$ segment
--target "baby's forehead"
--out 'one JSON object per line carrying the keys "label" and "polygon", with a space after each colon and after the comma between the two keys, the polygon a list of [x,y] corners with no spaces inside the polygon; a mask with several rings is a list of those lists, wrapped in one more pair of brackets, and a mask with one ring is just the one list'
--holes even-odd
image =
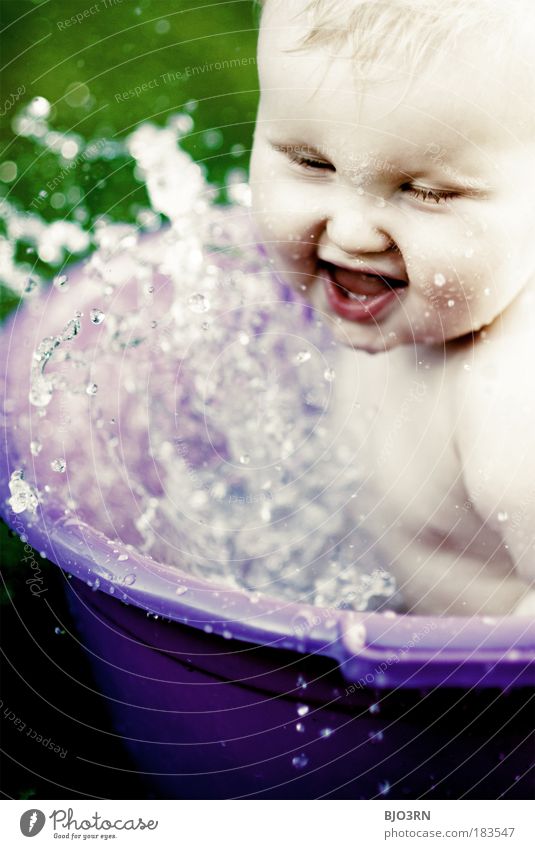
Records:
{"label": "baby's forehead", "polygon": [[300,71],[309,76],[311,84],[317,84],[318,73],[326,58],[345,56],[352,61],[353,74],[356,79],[366,80],[404,75],[416,79],[427,74],[434,68],[437,75],[448,77],[452,66],[462,64],[467,84],[482,71],[488,78],[488,86],[498,86],[514,99],[524,96],[523,108],[531,110],[535,85],[535,2],[528,0],[445,0],[382,0],[374,3],[364,0],[266,0],[262,17],[259,46],[259,60],[261,83],[276,64],[281,75],[291,70],[300,79]]}
{"label": "baby's forehead", "polygon": [[[436,147],[445,145],[443,137],[465,136],[467,142],[484,145],[490,132],[495,143],[511,143],[516,139],[535,141],[533,101],[535,74],[533,53],[517,55],[510,49],[507,62],[498,63],[492,45],[471,31],[446,52],[423,55],[412,66],[408,58],[398,60],[397,55],[378,56],[366,66],[366,75],[362,75],[350,40],[346,39],[335,52],[329,46],[329,42],[303,45],[311,21],[303,14],[289,13],[274,0],[270,0],[263,20],[259,48],[259,67],[263,101],[268,100],[273,114],[291,120],[308,117],[359,125],[363,95],[366,100],[368,117],[387,131],[394,98],[413,112],[412,120],[422,129],[425,123],[432,134],[427,143]],[[398,121],[399,109],[391,122]],[[502,53],[507,53],[502,43]]]}
{"label": "baby's forehead", "polygon": [[[406,50],[413,46],[416,55],[429,46],[434,47],[437,41],[445,43],[450,39],[457,44],[468,32],[483,37],[496,34],[498,43],[514,52],[522,38],[531,45],[535,18],[532,0],[436,0],[260,0],[262,11],[261,25],[301,34],[303,44],[329,44],[338,46],[349,37],[360,54],[380,53],[397,45]],[[418,34],[418,44],[413,43]]]}

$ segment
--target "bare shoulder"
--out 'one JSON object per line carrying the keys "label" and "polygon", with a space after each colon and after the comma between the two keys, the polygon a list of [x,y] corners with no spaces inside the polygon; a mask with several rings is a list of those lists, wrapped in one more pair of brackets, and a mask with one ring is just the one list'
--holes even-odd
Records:
{"label": "bare shoulder", "polygon": [[468,496],[485,523],[497,530],[508,545],[519,572],[532,579],[533,565],[528,567],[525,556],[535,541],[535,400],[533,373],[535,358],[535,305],[528,299],[524,304],[520,303],[493,327],[486,331],[468,348],[454,357],[453,396],[455,430],[454,441],[459,454]]}
{"label": "bare shoulder", "polygon": [[[458,425],[456,429],[457,444],[465,450],[478,451],[478,445],[496,448],[497,458],[511,456],[532,444],[535,425],[535,393],[533,389],[533,366],[535,354],[535,304],[522,315],[520,309],[508,315],[494,326],[482,332],[473,343],[456,352],[451,378],[454,386],[453,399]],[[516,445],[504,439],[508,435],[531,437]]]}

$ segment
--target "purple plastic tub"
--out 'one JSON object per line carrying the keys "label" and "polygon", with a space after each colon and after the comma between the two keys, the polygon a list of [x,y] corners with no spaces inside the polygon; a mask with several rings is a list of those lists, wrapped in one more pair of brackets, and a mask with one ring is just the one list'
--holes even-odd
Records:
{"label": "purple plastic tub", "polygon": [[[9,476],[24,467],[27,479],[41,487],[43,470],[50,459],[44,451],[40,467],[28,453],[36,411],[28,402],[30,354],[44,337],[58,332],[75,310],[93,307],[90,285],[76,286],[81,270],[71,273],[69,293],[51,291],[17,311],[3,330],[1,343],[6,398],[0,471],[3,517],[74,580],[65,582],[74,618],[117,729],[148,784],[148,793],[166,798],[226,797],[287,798],[420,798],[522,796],[530,793],[529,772],[532,749],[527,739],[533,719],[528,700],[534,683],[535,625],[528,618],[435,618],[329,610],[257,596],[204,581],[148,557],[66,509],[66,503],[50,496],[34,515],[23,511],[16,516],[7,503]],[[110,398],[120,389],[110,381]],[[87,339],[99,329],[88,327]],[[135,572],[133,586],[125,578]]]}

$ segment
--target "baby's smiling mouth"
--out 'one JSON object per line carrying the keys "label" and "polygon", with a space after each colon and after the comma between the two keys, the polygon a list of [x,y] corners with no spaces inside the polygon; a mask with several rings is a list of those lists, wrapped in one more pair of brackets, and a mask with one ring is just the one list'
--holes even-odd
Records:
{"label": "baby's smiling mouth", "polygon": [[391,276],[374,270],[367,267],[363,270],[349,269],[320,259],[318,263],[319,275],[323,280],[329,305],[340,316],[348,320],[358,322],[365,322],[376,319],[389,305],[399,299],[400,294],[399,290],[408,287],[407,281],[401,277]]}

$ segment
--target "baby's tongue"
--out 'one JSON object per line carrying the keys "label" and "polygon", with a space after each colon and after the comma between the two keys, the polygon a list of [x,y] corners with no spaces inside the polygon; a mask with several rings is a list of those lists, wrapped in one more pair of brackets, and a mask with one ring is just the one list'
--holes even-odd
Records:
{"label": "baby's tongue", "polygon": [[356,295],[365,295],[370,296],[382,294],[392,288],[378,276],[371,275],[361,272],[338,268],[333,268],[333,278],[336,283],[344,289]]}

